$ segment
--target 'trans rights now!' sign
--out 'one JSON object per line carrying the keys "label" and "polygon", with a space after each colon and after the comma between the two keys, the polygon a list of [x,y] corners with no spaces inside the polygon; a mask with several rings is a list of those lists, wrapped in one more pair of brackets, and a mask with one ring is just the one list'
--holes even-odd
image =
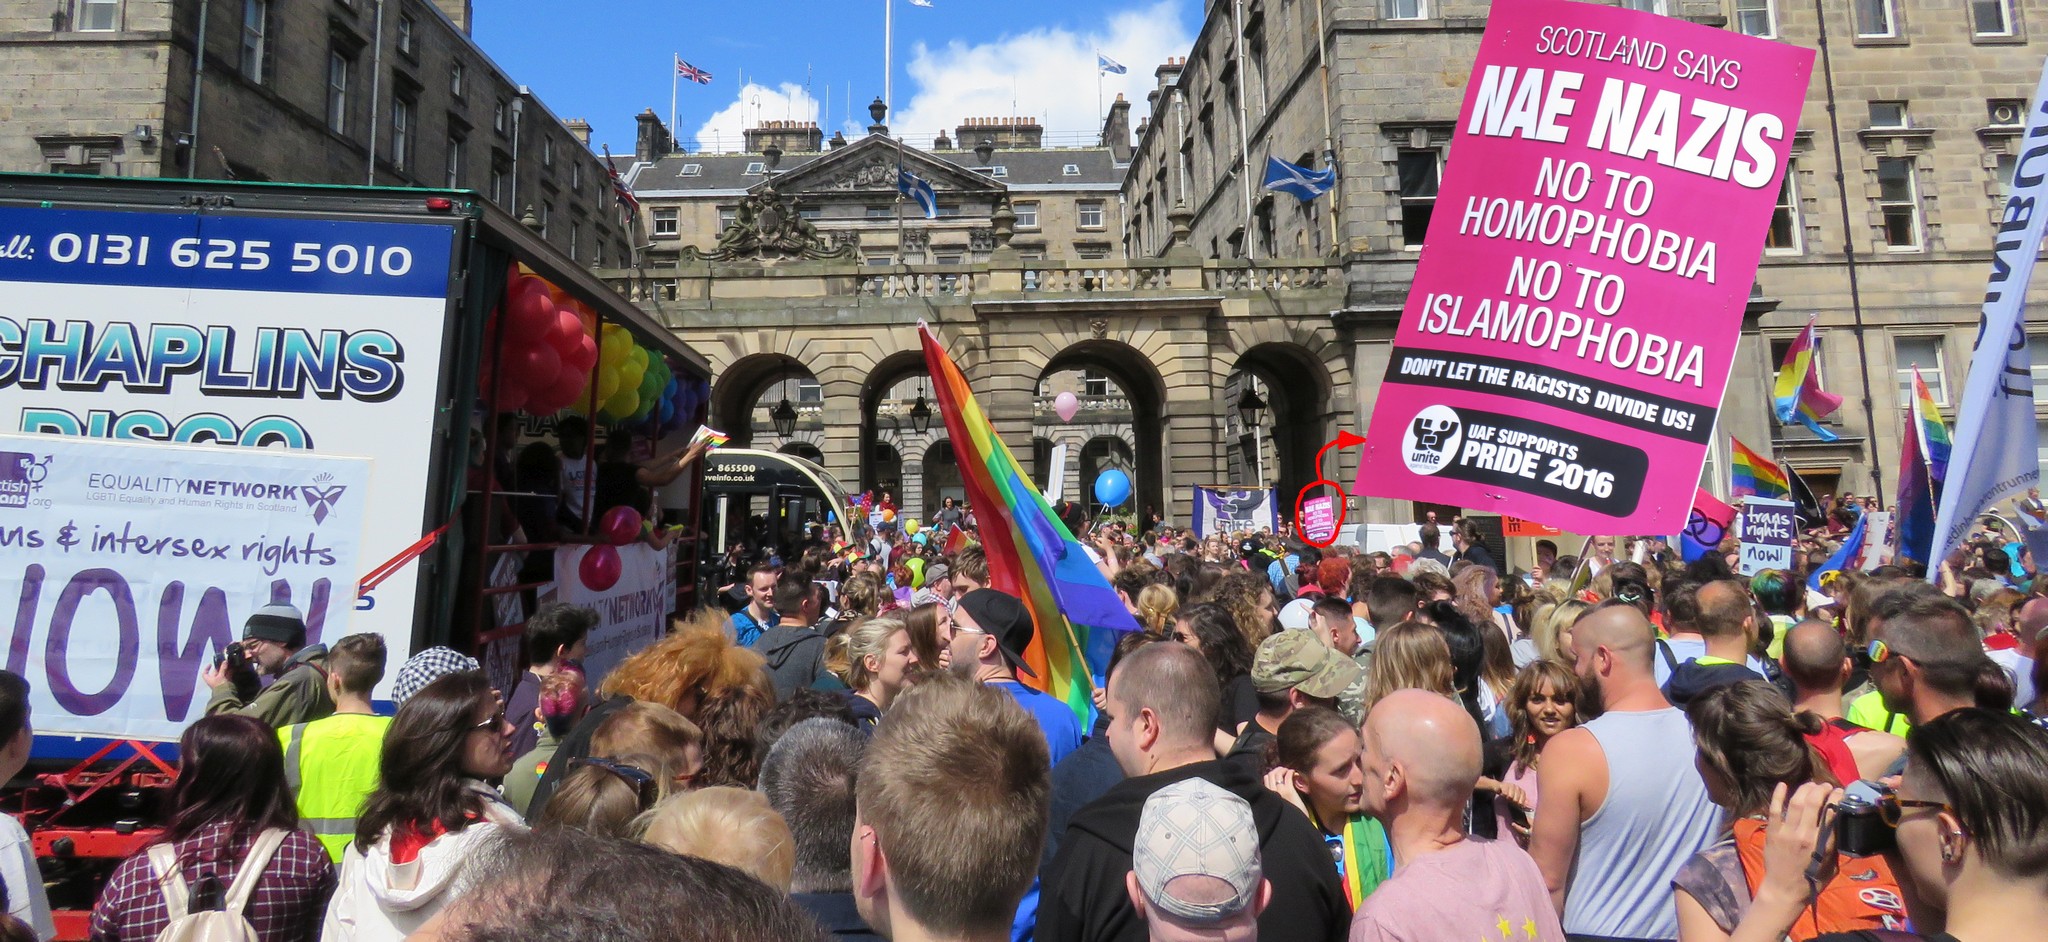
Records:
{"label": "'trans rights now!' sign", "polygon": [[1715,420],[1812,65],[1813,52],[1665,17],[1590,4],[1540,1],[1494,6],[1473,72],[1434,213],[1368,433],[1356,492],[1460,504],[1588,533],[1677,532],[1685,522]]}

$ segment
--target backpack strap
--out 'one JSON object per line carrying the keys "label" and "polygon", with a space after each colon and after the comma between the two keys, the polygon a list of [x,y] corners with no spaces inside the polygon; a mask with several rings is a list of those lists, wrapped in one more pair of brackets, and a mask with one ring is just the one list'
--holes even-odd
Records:
{"label": "backpack strap", "polygon": [[188,913],[190,891],[181,873],[174,844],[160,843],[149,846],[147,856],[153,876],[166,905],[168,919],[174,922],[185,917]]}
{"label": "backpack strap", "polygon": [[283,829],[271,828],[264,831],[252,844],[248,855],[244,860],[228,890],[224,902],[224,911],[234,915],[241,916],[265,869],[287,835]]}
{"label": "backpack strap", "polygon": [[1679,665],[1674,653],[1665,639],[1659,638],[1655,640],[1655,645],[1668,670],[1674,672],[1678,669]]}

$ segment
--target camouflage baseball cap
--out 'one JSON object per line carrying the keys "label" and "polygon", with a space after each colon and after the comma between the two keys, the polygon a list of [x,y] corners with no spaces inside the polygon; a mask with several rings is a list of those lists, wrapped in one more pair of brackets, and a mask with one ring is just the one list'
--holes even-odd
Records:
{"label": "camouflage baseball cap", "polygon": [[1353,660],[1324,645],[1311,630],[1283,630],[1269,637],[1259,645],[1251,670],[1252,683],[1256,691],[1270,694],[1298,688],[1304,695],[1321,699],[1336,699],[1348,687],[1361,677],[1363,672]]}

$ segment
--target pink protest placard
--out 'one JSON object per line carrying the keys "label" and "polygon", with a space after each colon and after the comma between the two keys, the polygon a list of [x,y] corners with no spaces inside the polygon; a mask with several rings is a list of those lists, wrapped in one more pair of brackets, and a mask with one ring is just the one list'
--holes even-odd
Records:
{"label": "pink protest placard", "polygon": [[1301,529],[1306,538],[1313,543],[1327,545],[1335,535],[1336,524],[1335,498],[1328,496],[1319,496],[1306,499],[1303,503],[1301,514]]}
{"label": "pink protest placard", "polygon": [[1355,492],[1445,503],[1516,516],[1583,533],[1674,533],[1687,519],[1808,82],[1814,52],[1657,15],[1583,3],[1536,0],[1494,6],[1472,74],[1427,236],[1369,428]]}

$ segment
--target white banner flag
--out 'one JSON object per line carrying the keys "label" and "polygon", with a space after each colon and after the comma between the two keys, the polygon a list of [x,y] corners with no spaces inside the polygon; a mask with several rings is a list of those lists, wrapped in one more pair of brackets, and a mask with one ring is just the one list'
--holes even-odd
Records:
{"label": "white banner flag", "polygon": [[1938,514],[1934,549],[1928,579],[1938,578],[1939,564],[1957,545],[1981,513],[2039,483],[2035,402],[2023,303],[2048,217],[2048,72],[2044,74],[2033,97],[2021,151],[1995,237],[1993,263],[1970,368],[1955,427],[1954,445]]}

